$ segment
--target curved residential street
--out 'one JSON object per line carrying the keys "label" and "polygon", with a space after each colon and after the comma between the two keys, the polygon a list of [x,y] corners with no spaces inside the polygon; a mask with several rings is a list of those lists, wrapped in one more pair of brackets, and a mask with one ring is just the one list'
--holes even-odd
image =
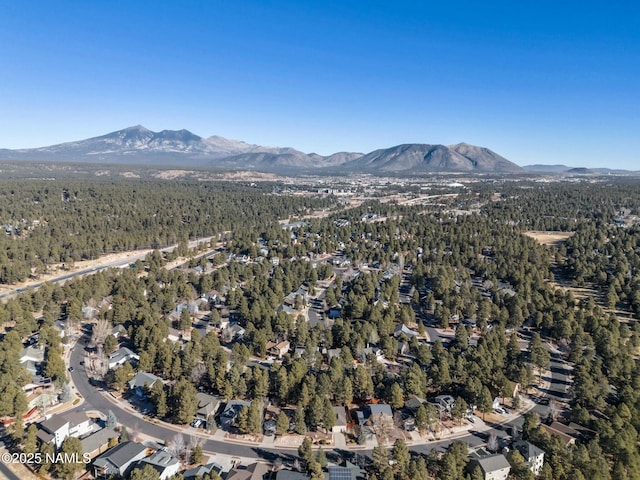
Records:
{"label": "curved residential street", "polygon": [[[142,435],[161,441],[171,440],[176,434],[197,435],[203,439],[203,449],[206,453],[225,455],[236,457],[272,460],[277,457],[297,456],[297,448],[277,447],[273,445],[273,437],[266,437],[261,444],[236,441],[225,438],[223,430],[217,430],[212,436],[194,428],[177,426],[166,423],[146,420],[125,401],[115,399],[107,392],[102,391],[89,383],[84,367],[81,363],[84,359],[84,352],[88,339],[86,335],[81,337],[71,352],[69,364],[73,369],[71,376],[77,392],[84,400],[72,410],[99,411],[106,415],[111,409],[121,423],[131,430],[134,429]],[[434,449],[444,449],[455,440],[465,441],[472,447],[483,445],[491,432],[501,438],[508,435],[502,425],[491,426],[480,421],[470,431],[456,432],[443,432],[439,441],[424,440],[424,443],[409,445],[409,449],[417,453],[425,454]],[[334,452],[342,455],[346,453],[371,455],[371,447],[343,447],[333,447]],[[503,424],[522,424],[522,418],[517,413],[505,417]],[[546,415],[548,407],[532,405],[533,409],[542,415]]]}

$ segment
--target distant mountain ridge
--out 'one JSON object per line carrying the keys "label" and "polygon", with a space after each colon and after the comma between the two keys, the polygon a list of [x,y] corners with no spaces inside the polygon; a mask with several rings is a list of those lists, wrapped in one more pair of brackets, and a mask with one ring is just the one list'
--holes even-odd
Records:
{"label": "distant mountain ridge", "polygon": [[336,171],[346,173],[371,173],[402,174],[438,172],[468,172],[519,173],[522,168],[488,149],[463,143],[449,146],[422,144],[408,144],[377,150],[368,154],[349,152],[340,152],[326,156],[313,153],[308,154],[289,147],[266,147],[217,136],[203,138],[187,130],[166,130],[155,132],[138,125],[104,135],[83,140],[38,148],[12,150],[0,148],[0,159],[13,160],[57,161],[93,163],[123,163],[135,165],[178,165],[182,166],[254,170],[282,173],[297,171]]}
{"label": "distant mountain ridge", "polygon": [[486,148],[461,143],[452,146],[421,144],[406,144],[384,149],[377,150],[352,161],[344,163],[341,168],[353,171],[362,170],[380,172],[414,172],[418,173],[427,172],[478,172],[515,173],[523,171],[520,167]]}
{"label": "distant mountain ridge", "polygon": [[640,171],[634,171],[623,169],[599,168],[575,167],[571,167],[559,164],[553,165],[536,164],[532,165],[527,165],[522,167],[525,171],[530,172],[544,174],[554,174],[577,175],[636,175],[640,174]]}

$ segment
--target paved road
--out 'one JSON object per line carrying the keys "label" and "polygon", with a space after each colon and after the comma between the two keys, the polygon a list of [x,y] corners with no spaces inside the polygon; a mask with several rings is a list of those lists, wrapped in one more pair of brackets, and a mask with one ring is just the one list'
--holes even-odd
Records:
{"label": "paved road", "polygon": [[[106,414],[111,409],[119,421],[130,429],[136,427],[139,432],[158,439],[171,440],[179,431],[143,420],[138,416],[122,408],[121,404],[113,400],[109,399],[90,384],[84,369],[80,364],[84,357],[84,350],[88,340],[85,335],[80,340],[72,352],[70,359],[70,366],[74,367],[72,374],[73,381],[78,392],[84,397],[85,401],[73,410],[82,411],[96,410]],[[262,457],[256,451],[256,447],[235,444],[211,440],[207,440],[203,445],[204,451],[247,457]],[[290,452],[283,451],[282,453],[296,453],[297,449]],[[274,455],[276,451],[264,453]]]}
{"label": "paved road", "polygon": [[0,478],[5,478],[11,480],[20,480],[20,477],[19,477],[10,470],[7,466],[2,463],[0,463]]}
{"label": "paved road", "polygon": [[[120,267],[128,264],[133,263],[146,257],[148,250],[143,253],[137,253],[124,258],[111,261],[106,261],[97,266],[76,271],[56,277],[48,281],[50,283],[63,283],[72,278],[83,275],[92,274],[105,269],[116,267]],[[47,282],[37,282],[28,285],[27,287],[14,290],[0,294],[0,300],[5,298],[27,290],[37,289]],[[193,248],[201,244],[209,242],[214,237],[204,237],[188,242],[188,248]],[[161,252],[170,252],[178,246],[174,245],[158,250]]]}
{"label": "paved road", "polygon": [[[20,480],[20,477],[17,475],[6,466],[4,462],[0,461],[0,478],[5,478],[11,480]],[[8,452],[5,448],[5,437],[0,438],[0,451],[3,453]]]}

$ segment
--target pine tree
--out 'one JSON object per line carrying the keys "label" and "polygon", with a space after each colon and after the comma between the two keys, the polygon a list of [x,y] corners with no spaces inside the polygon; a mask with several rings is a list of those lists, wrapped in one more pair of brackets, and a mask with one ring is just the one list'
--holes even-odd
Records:
{"label": "pine tree", "polygon": [[279,412],[276,422],[276,432],[278,435],[282,435],[286,433],[288,431],[289,425],[289,419],[287,415],[282,411]]}

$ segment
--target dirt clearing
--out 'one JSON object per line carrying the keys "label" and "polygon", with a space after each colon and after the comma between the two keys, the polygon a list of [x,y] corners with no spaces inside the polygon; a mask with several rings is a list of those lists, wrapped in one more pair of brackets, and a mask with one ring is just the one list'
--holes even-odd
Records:
{"label": "dirt clearing", "polygon": [[538,241],[540,244],[549,246],[552,245],[558,245],[566,241],[569,237],[573,236],[575,232],[549,231],[528,231],[523,234]]}

